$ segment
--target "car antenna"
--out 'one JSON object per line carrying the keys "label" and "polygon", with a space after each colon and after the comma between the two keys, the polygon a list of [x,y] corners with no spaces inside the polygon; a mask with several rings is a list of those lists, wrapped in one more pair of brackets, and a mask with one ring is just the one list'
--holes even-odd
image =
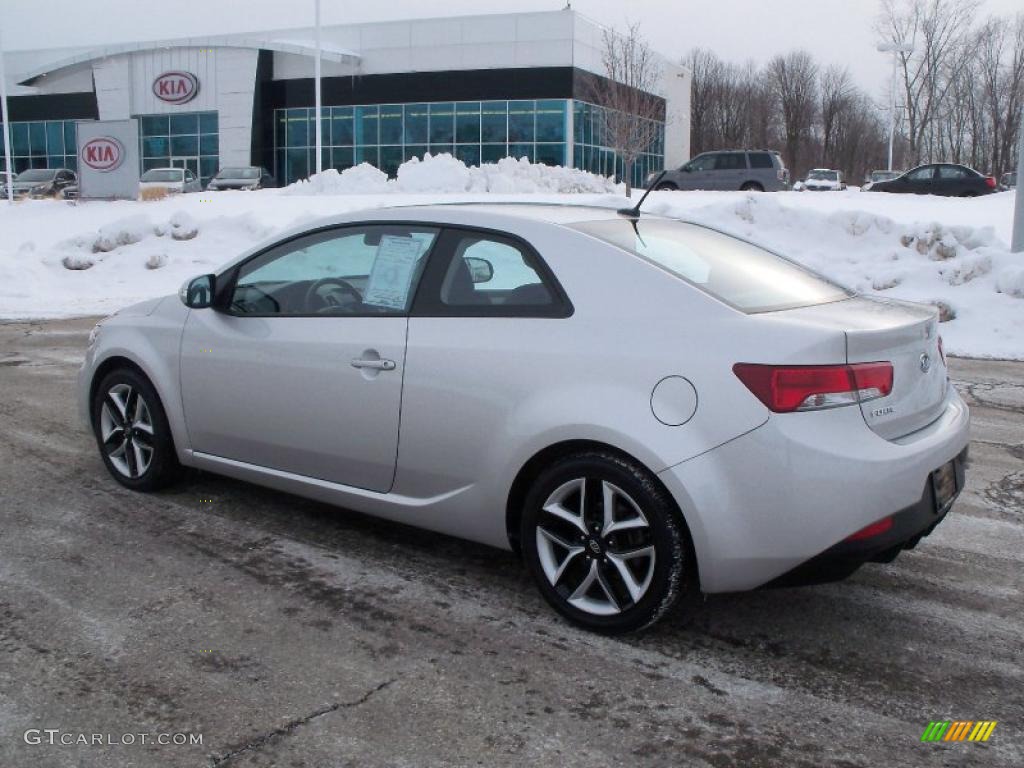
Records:
{"label": "car antenna", "polygon": [[636,205],[632,208],[617,209],[617,214],[635,221],[639,219],[641,207],[649,194],[658,184],[667,172],[667,169],[661,172],[648,186],[645,192]]}

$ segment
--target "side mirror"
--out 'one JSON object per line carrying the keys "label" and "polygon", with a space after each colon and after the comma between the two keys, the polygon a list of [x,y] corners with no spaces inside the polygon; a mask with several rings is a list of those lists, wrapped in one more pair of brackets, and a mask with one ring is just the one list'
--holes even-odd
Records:
{"label": "side mirror", "polygon": [[196,277],[189,280],[179,289],[179,296],[183,304],[188,307],[194,309],[209,308],[212,304],[215,287],[215,277],[212,273]]}
{"label": "side mirror", "polygon": [[475,257],[466,257],[464,260],[469,268],[473,284],[485,283],[490,281],[493,277],[493,265],[486,259]]}

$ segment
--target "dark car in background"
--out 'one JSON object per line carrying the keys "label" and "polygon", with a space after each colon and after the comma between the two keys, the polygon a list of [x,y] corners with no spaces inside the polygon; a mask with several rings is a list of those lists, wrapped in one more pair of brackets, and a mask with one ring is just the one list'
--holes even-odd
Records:
{"label": "dark car in background", "polygon": [[[732,190],[755,191],[781,191],[789,189],[789,174],[779,153],[771,150],[725,150],[702,153],[677,169],[668,170],[656,186],[656,190]],[[658,177],[658,173],[651,173],[646,180],[645,186],[649,186]]]}
{"label": "dark car in background", "polygon": [[233,190],[253,190],[277,186],[274,177],[264,168],[253,166],[245,167],[229,167],[220,170],[208,184],[207,191]]}
{"label": "dark car in background", "polygon": [[13,182],[13,193],[15,197],[30,196],[34,198],[54,197],[60,194],[65,187],[77,183],[77,178],[74,172],[68,169],[59,168],[55,169],[32,169],[26,170],[17,175]]}
{"label": "dark car in background", "polygon": [[879,192],[925,194],[968,197],[988,194],[996,191],[996,180],[964,165],[949,163],[934,163],[916,167],[891,180],[878,182],[871,185],[870,191]]}
{"label": "dark car in background", "polygon": [[1002,191],[1009,191],[1015,189],[1017,185],[1017,171],[1005,173],[1000,177],[999,188]]}

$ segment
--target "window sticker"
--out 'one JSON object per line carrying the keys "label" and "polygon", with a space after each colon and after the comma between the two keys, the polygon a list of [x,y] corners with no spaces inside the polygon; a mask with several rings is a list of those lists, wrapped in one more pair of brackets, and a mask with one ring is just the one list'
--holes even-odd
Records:
{"label": "window sticker", "polygon": [[371,273],[368,280],[363,300],[364,304],[395,310],[402,310],[406,308],[413,276],[420,253],[423,248],[423,242],[415,238],[386,235],[381,238]]}

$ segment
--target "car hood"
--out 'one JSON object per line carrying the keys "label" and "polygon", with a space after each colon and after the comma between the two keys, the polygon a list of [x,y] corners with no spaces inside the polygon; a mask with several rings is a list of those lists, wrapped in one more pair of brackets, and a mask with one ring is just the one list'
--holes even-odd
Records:
{"label": "car hood", "polygon": [[13,189],[18,190],[27,190],[42,186],[49,186],[53,184],[53,180],[46,181],[22,182],[15,181],[12,185]]}
{"label": "car hood", "polygon": [[260,179],[214,179],[209,183],[214,186],[235,188],[255,185],[260,183]]}
{"label": "car hood", "polygon": [[140,181],[139,184],[140,188],[171,187],[182,187],[185,183],[181,181],[150,181],[146,182]]}

